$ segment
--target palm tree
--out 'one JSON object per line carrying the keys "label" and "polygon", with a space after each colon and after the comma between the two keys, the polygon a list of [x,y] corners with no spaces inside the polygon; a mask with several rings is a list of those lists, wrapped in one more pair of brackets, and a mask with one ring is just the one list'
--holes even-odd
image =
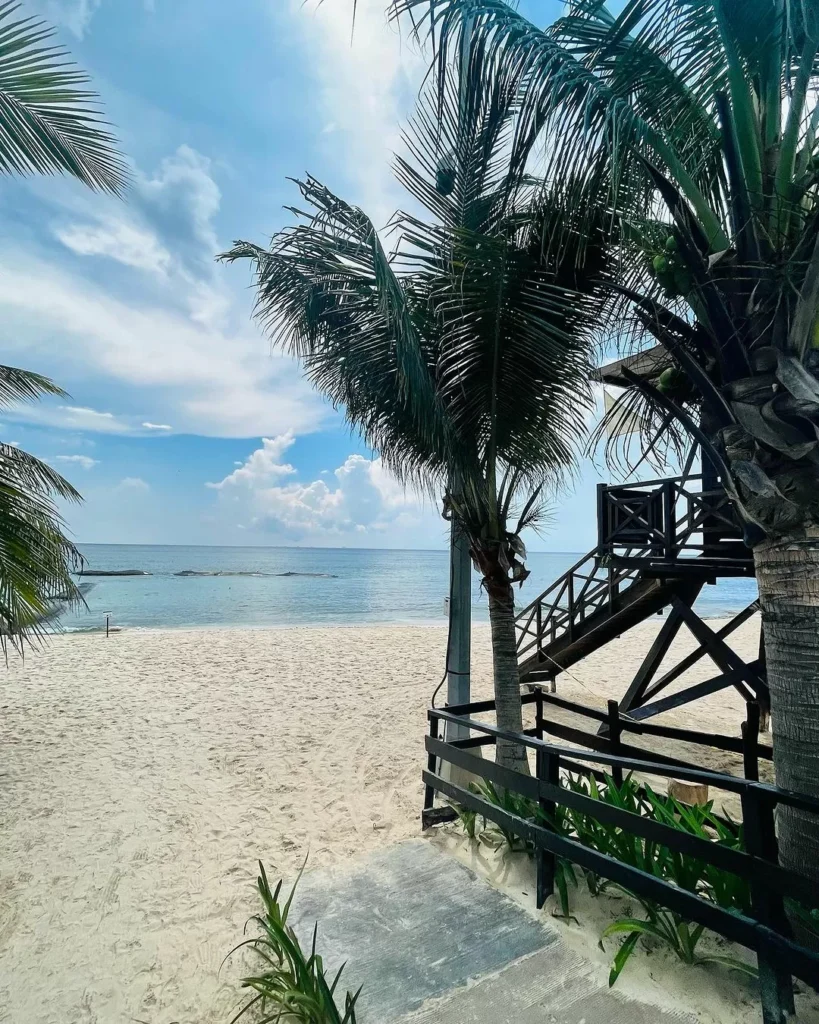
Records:
{"label": "palm tree", "polygon": [[[444,493],[444,512],[468,538],[471,556],[487,593],[491,624],[498,725],[520,733],[522,721],[515,643],[513,586],[527,576],[522,531],[542,518],[544,492],[572,462],[589,398],[589,320],[599,295],[589,282],[605,276],[607,258],[598,245],[582,240],[552,194],[536,179],[510,180],[506,158],[515,94],[498,81],[485,90],[461,89],[458,74],[449,73],[440,103],[430,94],[422,98],[405,135],[408,157],[396,160],[396,176],[425,215],[397,214],[392,225],[399,235],[395,252],[388,256],[370,219],[311,177],[299,184],[307,210],[293,210],[301,222],[277,235],[267,249],[239,241],[223,259],[251,261],[256,273],[257,315],[274,340],[301,358],[312,382],[336,404],[400,479],[431,494]],[[525,749],[516,742],[500,740],[495,758],[506,766],[528,771]]]}
{"label": "palm tree", "polygon": [[[527,164],[535,137],[544,156],[539,169],[549,181],[569,170],[579,182],[578,201],[608,180],[608,201],[621,231],[620,286],[609,312],[626,317],[631,342],[663,345],[672,369],[656,382],[632,379],[653,424],[673,422],[698,442],[734,499],[757,569],[772,710],[776,775],[781,786],[819,796],[819,276],[819,5],[795,0],[628,0],[617,16],[600,0],[577,0],[554,26],[539,28],[501,0],[393,0],[392,13],[415,15],[417,32],[433,31],[439,69],[465,40],[488,53],[485,72],[516,84],[520,112],[509,161],[518,172]],[[819,826],[808,815],[781,811],[778,834],[785,863],[819,878]]]}
{"label": "palm tree", "polygon": [[[69,64],[65,50],[46,44],[54,31],[36,19],[18,17],[20,6],[15,2],[0,3],[0,174],[65,173],[93,188],[120,195],[128,181],[125,166],[95,104],[96,95],[84,89],[89,77]],[[55,500],[80,500],[78,492],[49,466],[13,445],[0,444],[0,644],[22,648],[24,642],[40,635],[56,601],[79,601],[82,597],[70,574],[80,561],[79,552],[66,537]],[[46,377],[24,370],[0,365],[0,408],[46,395],[63,396],[64,392]]]}
{"label": "palm tree", "polygon": [[[70,573],[82,564],[79,552],[63,533],[61,517],[55,504],[55,498],[70,501],[81,500],[78,492],[49,466],[14,445],[0,443],[0,645],[5,649],[8,643],[22,651],[24,643],[42,635],[56,602],[77,603],[82,597]],[[0,408],[46,395],[64,396],[64,392],[46,378],[32,372],[0,365]]]}

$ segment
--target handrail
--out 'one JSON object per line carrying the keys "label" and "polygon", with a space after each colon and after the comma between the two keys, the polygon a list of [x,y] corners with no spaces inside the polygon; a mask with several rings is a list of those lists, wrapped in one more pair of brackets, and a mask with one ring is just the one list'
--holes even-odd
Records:
{"label": "handrail", "polygon": [[629,771],[694,782],[707,785],[740,795],[749,789],[765,795],[776,803],[783,803],[790,807],[819,815],[819,800],[808,796],[753,780],[748,780],[706,769],[683,767],[681,763],[672,764],[592,751],[560,746],[524,733],[515,733],[468,717],[465,713],[453,714],[449,710],[429,708],[427,717],[459,724],[465,728],[481,732],[495,739],[506,739],[534,750],[569,758],[623,769]]}
{"label": "handrail", "polygon": [[[519,659],[545,649],[568,634],[570,644],[575,637],[575,630],[591,617],[614,609],[613,598],[625,593],[645,576],[644,569],[672,571],[677,564],[687,573],[697,564],[709,567],[717,562],[740,574],[747,568],[745,560],[732,557],[732,548],[716,555],[713,544],[695,542],[693,538],[708,525],[708,520],[716,520],[722,533],[730,530],[732,523],[730,498],[719,487],[703,491],[690,491],[690,483],[704,480],[702,473],[626,484],[599,484],[599,544],[568,569],[515,616],[518,630],[517,649]],[[607,525],[610,507],[619,508],[619,519],[610,530]],[[617,561],[607,564],[609,557]]]}

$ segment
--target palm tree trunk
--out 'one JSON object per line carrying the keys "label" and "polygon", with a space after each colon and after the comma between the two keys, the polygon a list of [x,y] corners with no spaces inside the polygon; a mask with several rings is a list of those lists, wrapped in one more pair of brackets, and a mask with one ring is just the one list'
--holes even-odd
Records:
{"label": "palm tree trunk", "polygon": [[[753,549],[761,602],[768,681],[771,697],[774,759],[777,783],[780,787],[819,798],[819,539],[818,535],[796,541],[765,542]],[[780,806],[777,814],[780,860],[787,866],[819,882],[819,817]]]}
{"label": "palm tree trunk", "polygon": [[[523,730],[519,675],[516,646],[514,602],[512,587],[502,569],[498,568],[491,579],[484,579],[488,597],[493,653],[494,685],[497,724],[502,729],[519,733]],[[504,766],[528,774],[529,768],[525,746],[510,740],[498,739],[496,749],[496,762]]]}

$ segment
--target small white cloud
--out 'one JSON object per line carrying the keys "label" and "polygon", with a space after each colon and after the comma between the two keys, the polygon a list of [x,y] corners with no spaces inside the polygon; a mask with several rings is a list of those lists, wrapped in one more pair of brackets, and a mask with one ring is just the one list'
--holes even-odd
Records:
{"label": "small white cloud", "polygon": [[29,0],[26,6],[36,14],[42,15],[51,22],[65,27],[80,39],[84,37],[95,11],[99,8],[101,0]]}
{"label": "small white cloud", "polygon": [[88,456],[80,454],[74,454],[72,455],[59,455],[55,457],[55,461],[66,463],[73,463],[79,465],[84,469],[89,470],[99,463],[99,461]]}
{"label": "small white cloud", "polygon": [[101,419],[110,420],[114,419],[114,415],[110,412],[102,412],[89,407],[69,406],[59,406],[60,409],[72,415],[79,416],[91,419]]}
{"label": "small white cloud", "polygon": [[79,255],[108,257],[126,265],[160,275],[166,275],[171,262],[171,255],[151,231],[129,222],[122,216],[113,216],[94,224],[73,224],[56,230],[57,237],[66,246]]}
{"label": "small white cloud", "polygon": [[218,483],[206,483],[207,487],[219,490],[234,486],[257,487],[280,477],[295,474],[296,470],[291,464],[281,462],[282,457],[295,441],[295,437],[291,430],[274,438],[262,438],[263,447],[253,452],[245,463],[237,463],[239,467]]}
{"label": "small white cloud", "polygon": [[139,477],[124,477],[118,486],[118,488],[127,489],[135,491],[147,491],[151,489],[148,483]]}
{"label": "small white cloud", "polygon": [[142,423],[142,427],[149,430],[158,431],[170,431],[173,429],[171,425],[165,424],[156,424],[147,421]]}

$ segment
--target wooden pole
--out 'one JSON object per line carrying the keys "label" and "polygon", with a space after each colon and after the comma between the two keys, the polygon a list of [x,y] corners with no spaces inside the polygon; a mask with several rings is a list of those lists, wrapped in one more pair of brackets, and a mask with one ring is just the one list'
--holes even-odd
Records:
{"label": "wooden pole", "polygon": [[[449,637],[447,655],[447,705],[469,704],[471,689],[471,581],[472,567],[468,539],[453,521],[451,525],[450,564]],[[459,724],[447,723],[446,734],[448,741],[467,738],[469,731]]]}

